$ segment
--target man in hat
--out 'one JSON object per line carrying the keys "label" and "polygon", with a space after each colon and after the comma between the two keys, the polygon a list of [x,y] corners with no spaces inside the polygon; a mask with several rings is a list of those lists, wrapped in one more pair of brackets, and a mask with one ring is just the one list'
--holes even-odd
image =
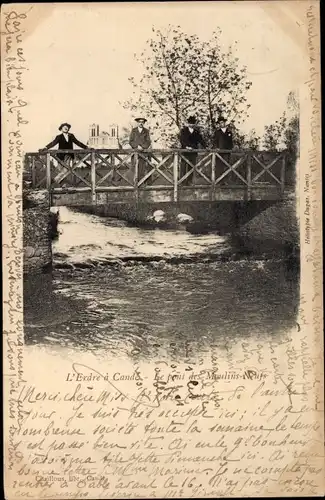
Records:
{"label": "man in hat", "polygon": [[226,120],[222,117],[220,117],[217,122],[217,127],[214,133],[213,140],[213,147],[216,149],[233,150],[233,135],[230,127],[226,125]]}
{"label": "man in hat", "polygon": [[[46,147],[40,150],[41,152],[52,148],[58,144],[58,149],[63,150],[72,150],[74,144],[81,148],[86,149],[88,148],[88,146],[79,141],[73,134],[69,132],[71,125],[67,123],[62,123],[59,128],[61,134],[57,135],[53,141],[49,143]],[[70,163],[74,158],[74,153],[60,153],[57,155],[60,160]]]}
{"label": "man in hat", "polygon": [[[149,149],[151,146],[151,142],[150,133],[148,129],[143,126],[148,121],[144,118],[136,118],[137,126],[133,128],[130,134],[129,143],[132,149],[138,150],[140,151]],[[139,157],[138,162],[138,179],[141,180],[151,169],[150,165],[143,158]],[[145,182],[150,185],[152,178],[151,177]],[[146,154],[147,159],[150,160],[149,154]]]}
{"label": "man in hat", "polygon": [[[220,117],[217,122],[217,128],[216,128],[212,139],[213,149],[218,149],[231,151],[233,148],[233,135],[231,130],[229,126],[227,126],[226,121],[223,117]],[[226,165],[217,158],[216,165],[216,179],[221,176],[223,172],[227,170]],[[231,159],[231,153],[223,153],[222,156],[225,161],[229,163]],[[235,174],[229,173],[225,178],[222,183],[227,183],[232,180],[228,177]]]}
{"label": "man in hat", "polygon": [[[194,166],[196,165],[198,153],[194,151],[200,148],[198,147],[206,148],[206,143],[203,137],[198,128],[196,120],[194,116],[190,116],[185,126],[181,129],[179,137],[182,149],[186,149],[194,152],[188,153],[182,153],[183,158],[181,159],[180,172],[180,178],[187,174],[193,167],[185,160],[187,160]],[[193,171],[182,184],[187,185],[193,183]]]}

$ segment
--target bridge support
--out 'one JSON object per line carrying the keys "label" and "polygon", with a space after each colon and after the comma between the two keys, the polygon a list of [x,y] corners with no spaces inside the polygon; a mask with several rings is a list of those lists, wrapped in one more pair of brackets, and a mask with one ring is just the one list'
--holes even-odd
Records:
{"label": "bridge support", "polygon": [[294,194],[277,203],[263,209],[256,213],[251,218],[250,214],[243,214],[242,219],[237,231],[233,235],[236,246],[240,246],[249,252],[254,253],[257,249],[259,252],[271,249],[284,249],[288,252],[297,255],[299,254],[300,242],[299,225],[297,216],[296,201]]}
{"label": "bridge support", "polygon": [[51,267],[52,262],[51,241],[50,218],[50,203],[48,190],[41,190],[39,191],[28,191],[24,193],[23,222],[23,236],[24,258],[24,274],[28,273],[43,272]]}

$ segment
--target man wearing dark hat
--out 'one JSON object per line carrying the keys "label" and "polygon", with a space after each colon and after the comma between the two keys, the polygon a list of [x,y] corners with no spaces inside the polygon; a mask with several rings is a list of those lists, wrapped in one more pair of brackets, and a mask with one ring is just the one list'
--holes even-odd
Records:
{"label": "man wearing dark hat", "polygon": [[[54,146],[58,145],[58,149],[63,150],[72,150],[74,144],[84,149],[88,149],[88,146],[79,141],[73,134],[69,132],[71,125],[67,123],[62,123],[59,128],[59,131],[61,131],[61,134],[57,135],[53,141],[48,144],[45,148],[39,151],[42,151],[53,148]],[[65,161],[70,161],[74,159],[74,153],[61,153],[57,155],[60,160]]]}
{"label": "man wearing dark hat", "polygon": [[[129,143],[132,149],[138,150],[140,151],[149,149],[151,146],[151,140],[149,130],[143,126],[148,121],[144,118],[136,118],[137,126],[132,129],[129,140]],[[140,157],[138,161],[138,179],[141,180],[151,169],[150,165],[142,158]],[[151,183],[151,177],[145,182],[149,184]],[[149,155],[146,155],[149,161]]]}
{"label": "man wearing dark hat", "polygon": [[216,149],[233,150],[233,135],[231,129],[226,124],[226,120],[222,117],[220,117],[217,122],[217,127],[214,133],[213,140],[213,147]]}
{"label": "man wearing dark hat", "polygon": [[[179,137],[182,149],[193,150],[198,150],[200,145],[202,148],[206,148],[206,143],[202,135],[198,129],[196,120],[194,116],[190,116],[188,119],[187,124],[181,129]],[[185,157],[181,159],[180,172],[180,178],[187,174],[192,168],[185,160],[185,158],[194,166],[196,165],[198,153],[196,152],[192,152],[190,153],[183,153],[182,156]],[[193,183],[193,171],[183,183],[185,185]]]}
{"label": "man wearing dark hat", "polygon": [[[217,128],[216,128],[212,139],[213,149],[218,149],[231,151],[233,148],[233,135],[231,129],[226,124],[226,120],[222,117],[220,117],[217,122]],[[217,158],[216,165],[216,179],[221,176],[223,172],[227,170],[226,165]],[[225,161],[229,163],[231,159],[231,153],[223,153],[222,156]],[[232,179],[228,176],[232,176],[236,174],[230,173],[224,178],[223,183],[228,183]]]}

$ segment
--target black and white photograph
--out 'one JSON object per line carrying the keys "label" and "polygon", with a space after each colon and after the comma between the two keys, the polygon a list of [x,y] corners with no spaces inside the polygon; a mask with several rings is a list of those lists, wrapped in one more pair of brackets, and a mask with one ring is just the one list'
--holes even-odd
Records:
{"label": "black and white photograph", "polygon": [[[296,80],[294,47],[287,40],[273,37],[272,23],[264,24],[262,42],[259,33],[249,28],[253,12],[259,13],[261,24],[267,21],[260,7],[238,6],[231,8],[228,3],[204,8],[200,13],[203,20],[210,9],[222,12],[221,20],[197,21],[197,8],[185,15],[182,6],[171,5],[163,23],[159,22],[159,10],[149,6],[145,11],[153,14],[152,21],[135,25],[132,38],[126,35],[133,25],[134,8],[116,8],[116,21],[94,13],[80,13],[80,22],[88,25],[83,41],[73,37],[71,30],[80,30],[73,11],[57,15],[42,45],[53,43],[53,47],[37,55],[34,65],[44,68],[30,75],[38,89],[36,101],[31,103],[28,112],[34,114],[28,133],[30,146],[25,156],[24,181],[24,245],[25,249],[24,318],[26,343],[96,350],[120,356],[135,352],[141,357],[168,356],[171,343],[178,356],[186,356],[185,344],[197,355],[211,343],[225,344],[239,336],[253,336],[260,341],[291,329],[297,320],[299,285],[299,233],[296,215],[295,181],[299,148],[299,94]],[[61,62],[62,50],[68,51],[67,64]],[[236,8],[240,13],[239,20],[233,21]],[[56,38],[56,25],[62,34]],[[118,23],[119,11],[124,22]]]}
{"label": "black and white photograph", "polygon": [[2,13],[5,152],[3,174],[6,184],[5,248],[7,325],[4,332],[8,413],[7,498],[57,499],[62,498],[202,498],[318,496],[324,489],[321,314],[321,228],[319,22],[319,1],[129,2],[26,4],[7,5]]}

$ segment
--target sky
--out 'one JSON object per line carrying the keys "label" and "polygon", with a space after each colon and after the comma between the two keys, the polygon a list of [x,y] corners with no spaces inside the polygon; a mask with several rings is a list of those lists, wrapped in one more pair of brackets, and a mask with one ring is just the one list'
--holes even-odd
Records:
{"label": "sky", "polygon": [[59,124],[66,121],[73,125],[72,131],[83,142],[87,142],[89,125],[97,122],[103,131],[112,123],[116,123],[121,127],[129,124],[134,117],[122,107],[121,103],[129,98],[133,88],[127,78],[141,76],[141,67],[134,56],[142,51],[151,35],[152,26],[163,29],[167,24],[178,25],[189,34],[196,34],[203,40],[208,39],[218,26],[222,31],[221,42],[225,49],[237,39],[237,56],[248,68],[248,75],[253,84],[248,94],[248,100],[251,105],[250,116],[243,129],[247,131],[254,127],[261,134],[265,125],[277,119],[285,109],[287,96],[291,90],[295,90],[300,79],[301,55],[299,48],[293,41],[273,20],[259,3],[233,2],[190,2],[178,4],[159,3],[127,4],[56,4],[50,15],[44,17],[25,42],[24,50],[29,70],[25,75],[26,99],[28,103],[26,114],[29,124],[25,134],[25,151],[35,151],[44,146],[57,134]]}

